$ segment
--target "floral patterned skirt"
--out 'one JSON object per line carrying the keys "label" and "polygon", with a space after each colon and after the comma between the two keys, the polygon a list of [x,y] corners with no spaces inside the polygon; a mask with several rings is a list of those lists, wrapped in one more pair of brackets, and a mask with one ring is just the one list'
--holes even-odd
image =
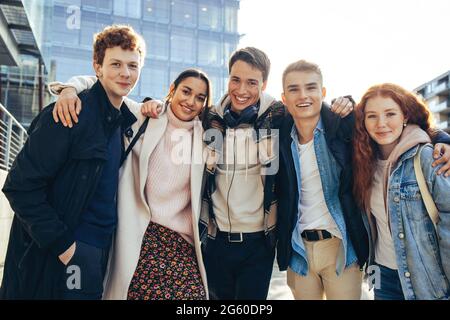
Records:
{"label": "floral patterned skirt", "polygon": [[202,300],[206,299],[206,295],[196,258],[194,247],[190,244],[176,232],[158,224],[150,222],[143,239],[139,260],[128,290],[127,300]]}

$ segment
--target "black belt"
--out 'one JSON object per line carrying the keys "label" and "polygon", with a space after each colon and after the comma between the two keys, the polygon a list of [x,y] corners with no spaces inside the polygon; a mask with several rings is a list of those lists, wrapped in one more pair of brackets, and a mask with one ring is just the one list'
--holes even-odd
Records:
{"label": "black belt", "polygon": [[228,242],[235,243],[240,243],[246,240],[256,239],[263,238],[264,236],[264,231],[255,232],[249,233],[231,233],[227,232],[217,231],[217,238],[223,238],[228,239]]}
{"label": "black belt", "polygon": [[333,236],[332,234],[325,230],[306,230],[301,233],[301,235],[302,237],[309,241],[317,241],[332,238]]}

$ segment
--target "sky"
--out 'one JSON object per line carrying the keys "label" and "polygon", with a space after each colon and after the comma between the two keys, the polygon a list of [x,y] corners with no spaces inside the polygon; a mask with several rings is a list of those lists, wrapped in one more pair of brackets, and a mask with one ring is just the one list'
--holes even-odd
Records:
{"label": "sky", "polygon": [[284,68],[291,62],[302,59],[317,63],[321,68],[327,93],[326,102],[337,96],[351,94],[358,100],[371,85],[384,82],[391,82],[412,90],[450,70],[450,0],[274,0],[241,0],[238,21],[238,30],[242,36],[238,47],[255,46],[268,54],[272,65],[266,91],[278,99],[282,91],[281,78]]}

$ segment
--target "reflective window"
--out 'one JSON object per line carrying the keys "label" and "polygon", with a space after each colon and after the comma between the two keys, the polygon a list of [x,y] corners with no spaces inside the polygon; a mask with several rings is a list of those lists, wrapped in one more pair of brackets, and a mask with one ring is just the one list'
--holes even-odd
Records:
{"label": "reflective window", "polygon": [[176,62],[195,63],[196,59],[196,43],[194,33],[186,31],[184,32],[177,32],[172,34],[171,41],[171,60]]}
{"label": "reflective window", "polygon": [[175,0],[171,2],[172,8],[172,20],[173,24],[183,26],[196,26],[197,22],[197,7],[195,2],[184,0]]}
{"label": "reflective window", "polygon": [[[80,30],[76,29],[69,29],[67,26],[67,19],[65,15],[63,16],[55,16],[53,19],[53,26],[51,30],[53,37],[51,38],[53,43],[64,44],[69,46],[72,45],[79,45],[79,36]],[[91,41],[92,43],[92,38]]]}
{"label": "reflective window", "polygon": [[114,14],[121,16],[124,16],[132,18],[141,18],[141,0],[129,0],[125,1],[121,0],[115,0],[113,10]]}
{"label": "reflective window", "polygon": [[83,7],[87,7],[91,9],[96,9],[100,11],[110,12],[112,8],[112,0],[81,0],[81,5],[82,3]]}
{"label": "reflective window", "polygon": [[198,60],[199,64],[204,65],[216,65],[220,64],[221,60],[221,44],[219,41],[211,40],[199,39],[199,45]]}
{"label": "reflective window", "polygon": [[54,4],[56,5],[60,5],[67,6],[74,5],[79,7],[81,4],[81,0],[54,0]]}
{"label": "reflective window", "polygon": [[236,46],[234,43],[225,42],[224,45],[224,55],[222,56],[222,60],[221,64],[223,65],[227,65],[228,67],[228,61],[232,54],[235,50]]}
{"label": "reflective window", "polygon": [[178,67],[172,66],[170,70],[170,75],[169,79],[170,83],[174,83],[173,82],[180,73],[186,69],[188,68],[186,66],[186,68],[182,66],[176,66]]}
{"label": "reflective window", "polygon": [[141,96],[147,96],[158,99],[163,100],[168,92],[168,75],[167,70],[165,67],[154,65],[150,65],[144,67],[141,72],[140,82],[141,90],[140,89]]}
{"label": "reflective window", "polygon": [[145,20],[169,23],[171,1],[165,0],[144,0],[143,17]]}
{"label": "reflective window", "polygon": [[80,44],[87,47],[91,48],[93,44],[94,34],[102,30],[103,28],[98,22],[94,21],[83,21],[82,26],[83,24],[83,26],[80,31]]}
{"label": "reflective window", "polygon": [[203,68],[203,69],[207,74],[211,82],[212,88],[212,96],[213,94],[212,100],[215,105],[218,102],[225,92],[223,85],[222,86],[223,81],[222,77],[220,75],[220,70],[214,69]]}
{"label": "reflective window", "polygon": [[220,31],[222,28],[221,23],[222,25],[221,18],[221,8],[215,5],[210,4],[207,2],[201,1],[199,4],[198,10],[199,28],[217,31]]}
{"label": "reflective window", "polygon": [[[93,75],[94,71],[92,65],[92,61],[86,60],[81,60],[75,56],[75,58],[58,56],[55,60],[56,63],[55,68],[56,73],[55,74],[55,79],[58,81],[66,82],[72,77],[78,75]],[[76,68],[73,67],[76,66]]]}
{"label": "reflective window", "polygon": [[169,56],[169,40],[168,42],[169,33],[165,30],[158,28],[151,28],[143,27],[143,36],[146,42],[147,46],[147,57],[151,58],[162,59],[167,60]]}
{"label": "reflective window", "polygon": [[228,32],[233,32],[231,33],[237,32],[237,8],[227,6],[226,8],[225,6],[225,31]]}

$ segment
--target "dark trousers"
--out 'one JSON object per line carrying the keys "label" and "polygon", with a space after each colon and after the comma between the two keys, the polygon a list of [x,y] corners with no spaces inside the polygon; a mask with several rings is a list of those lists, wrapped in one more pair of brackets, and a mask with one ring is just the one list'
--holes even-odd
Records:
{"label": "dark trousers", "polygon": [[206,246],[203,249],[205,267],[207,274],[210,299],[217,300],[265,300],[268,293],[272,271],[275,253],[275,249],[269,249],[262,231],[258,236],[247,239],[244,237],[243,242],[230,242],[226,233],[218,233],[216,240],[208,239]]}
{"label": "dark trousers", "polygon": [[106,270],[108,260],[109,248],[103,249],[98,248],[79,241],[76,241],[76,249],[73,257],[65,268],[61,283],[61,298],[65,300],[101,300],[103,293],[103,282]]}
{"label": "dark trousers", "polygon": [[404,297],[398,272],[397,270],[394,270],[379,264],[376,265],[380,268],[380,288],[374,288],[374,300],[405,300]]}

